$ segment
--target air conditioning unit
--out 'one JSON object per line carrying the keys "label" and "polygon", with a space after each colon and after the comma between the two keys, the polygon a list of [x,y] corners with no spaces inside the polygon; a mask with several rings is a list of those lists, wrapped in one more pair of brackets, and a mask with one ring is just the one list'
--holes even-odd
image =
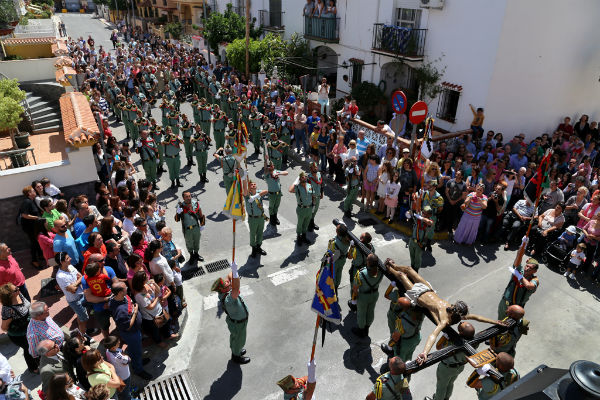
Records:
{"label": "air conditioning unit", "polygon": [[420,6],[421,8],[425,8],[442,9],[444,5],[444,0],[420,0]]}

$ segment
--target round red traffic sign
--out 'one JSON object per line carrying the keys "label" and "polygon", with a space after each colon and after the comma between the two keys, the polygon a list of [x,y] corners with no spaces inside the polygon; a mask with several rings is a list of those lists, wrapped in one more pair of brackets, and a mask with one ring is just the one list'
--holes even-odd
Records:
{"label": "round red traffic sign", "polygon": [[428,109],[427,104],[423,101],[416,101],[411,108],[409,114],[409,118],[410,122],[414,124],[418,124],[422,122],[426,119]]}
{"label": "round red traffic sign", "polygon": [[396,90],[392,95],[391,102],[392,100],[392,106],[395,112],[396,113],[400,114],[404,113],[407,107],[407,100],[406,95],[400,90]]}

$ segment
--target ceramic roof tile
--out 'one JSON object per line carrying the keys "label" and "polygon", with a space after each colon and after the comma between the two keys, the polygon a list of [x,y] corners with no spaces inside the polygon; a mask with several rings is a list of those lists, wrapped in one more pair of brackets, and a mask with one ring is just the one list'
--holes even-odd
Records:
{"label": "ceramic roof tile", "polygon": [[86,96],[79,92],[70,92],[62,95],[59,101],[61,109],[65,139],[68,144],[76,147],[89,146],[93,145],[97,141],[96,137],[99,133],[98,127]]}

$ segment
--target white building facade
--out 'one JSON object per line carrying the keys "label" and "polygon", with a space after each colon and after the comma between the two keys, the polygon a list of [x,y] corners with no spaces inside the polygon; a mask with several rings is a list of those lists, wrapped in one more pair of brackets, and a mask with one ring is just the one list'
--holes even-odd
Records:
{"label": "white building facade", "polygon": [[[428,99],[429,112],[436,120],[435,125],[450,132],[468,128],[472,119],[469,104],[486,109],[484,128],[502,132],[509,137],[522,132],[531,138],[554,129],[566,115],[577,121],[581,114],[588,114],[591,121],[600,119],[598,96],[600,92],[600,42],[595,40],[596,20],[600,12],[600,0],[574,0],[567,2],[554,0],[336,0],[337,16],[331,20],[321,19],[309,23],[301,16],[306,0],[252,0],[250,14],[266,26],[288,38],[295,32],[303,34],[317,54],[318,74],[335,83],[336,97],[347,95],[356,82],[367,81],[378,84],[387,96],[398,88],[415,97],[418,85],[413,70],[422,63],[442,59],[434,65],[445,70],[441,95],[434,99]],[[217,0],[217,8],[221,13],[229,2],[242,12],[246,0]]]}

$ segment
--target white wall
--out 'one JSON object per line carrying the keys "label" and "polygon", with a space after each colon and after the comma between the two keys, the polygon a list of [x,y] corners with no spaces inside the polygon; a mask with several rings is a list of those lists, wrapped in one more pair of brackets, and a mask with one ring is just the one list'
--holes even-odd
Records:
{"label": "white wall", "polygon": [[55,80],[55,72],[54,63],[58,58],[43,58],[41,59],[13,60],[9,61],[0,61],[0,73],[1,73],[12,79],[15,78],[22,82],[40,80]]}
{"label": "white wall", "polygon": [[49,178],[56,186],[60,187],[69,186],[94,181],[98,179],[91,149],[91,147],[84,147],[77,149],[67,147],[68,159],[61,162],[52,163],[37,165],[11,170],[0,171],[0,184],[2,187],[0,194],[1,199],[22,195],[22,189],[33,181],[45,177]]}
{"label": "white wall", "polygon": [[[485,103],[489,100],[488,92],[494,66],[497,60],[496,52],[500,38],[507,0],[447,0],[442,10],[431,9],[425,15],[421,26],[428,29],[425,46],[426,61],[434,60],[443,54],[444,56],[438,66],[447,66],[445,74],[441,80],[464,86],[459,101],[455,124],[436,118],[435,124],[444,129],[455,131],[468,128],[472,119],[472,114],[468,106],[469,102],[475,106],[490,107]],[[429,103],[430,114],[435,117],[438,105],[438,98]],[[538,18],[535,13],[527,16],[530,21]],[[488,119],[486,118],[484,127],[489,127]]]}
{"label": "white wall", "polygon": [[507,136],[524,132],[529,139],[545,132],[552,132],[567,114],[576,121],[583,112],[589,115],[591,120],[600,120],[598,97],[600,93],[600,43],[598,39],[598,16],[600,12],[600,2],[596,0],[556,1],[534,0],[523,1],[509,0],[486,104],[485,128],[500,130]]}

